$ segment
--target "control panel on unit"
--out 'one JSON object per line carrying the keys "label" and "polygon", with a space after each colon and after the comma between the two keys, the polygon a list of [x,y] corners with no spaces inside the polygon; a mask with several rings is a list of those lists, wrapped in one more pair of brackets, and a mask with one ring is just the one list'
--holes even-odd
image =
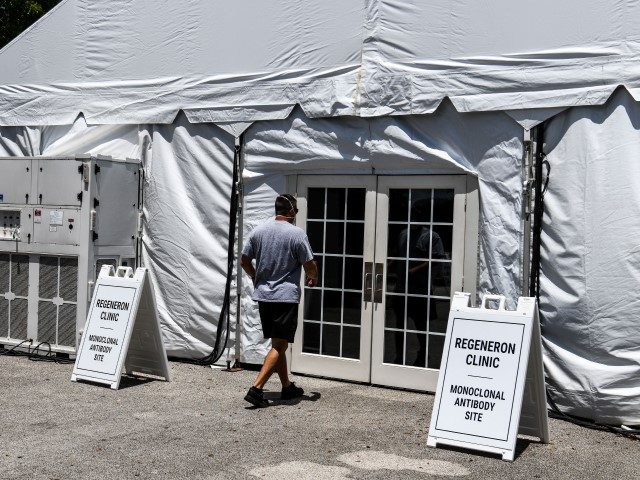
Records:
{"label": "control panel on unit", "polygon": [[79,208],[58,208],[38,207],[33,209],[33,242],[40,244],[80,245],[80,233],[78,224],[80,212]]}
{"label": "control panel on unit", "polygon": [[0,210],[0,240],[20,241],[20,235],[21,219],[19,210]]}

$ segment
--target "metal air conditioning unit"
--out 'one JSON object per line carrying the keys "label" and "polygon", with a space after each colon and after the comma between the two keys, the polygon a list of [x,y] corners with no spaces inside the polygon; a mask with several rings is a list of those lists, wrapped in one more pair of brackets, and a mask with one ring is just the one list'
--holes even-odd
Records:
{"label": "metal air conditioning unit", "polygon": [[102,265],[137,267],[140,250],[139,234],[141,203],[142,171],[138,160],[116,160],[106,157],[44,157],[0,158],[0,345],[11,346],[25,341],[32,346],[46,341],[54,352],[74,354],[83,328],[94,281]]}

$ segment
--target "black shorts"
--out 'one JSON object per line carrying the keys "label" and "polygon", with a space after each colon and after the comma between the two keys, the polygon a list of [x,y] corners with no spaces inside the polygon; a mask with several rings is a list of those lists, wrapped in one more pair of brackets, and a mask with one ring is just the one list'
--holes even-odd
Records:
{"label": "black shorts", "polygon": [[287,340],[290,344],[293,342],[297,328],[298,304],[294,303],[268,302],[258,302],[260,318],[261,320],[264,338],[275,338]]}

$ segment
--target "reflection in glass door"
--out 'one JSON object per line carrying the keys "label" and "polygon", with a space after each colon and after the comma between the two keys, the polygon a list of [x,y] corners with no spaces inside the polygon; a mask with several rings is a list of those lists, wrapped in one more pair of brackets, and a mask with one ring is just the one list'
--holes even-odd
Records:
{"label": "reflection in glass door", "polygon": [[384,177],[379,180],[377,213],[378,231],[376,249],[376,262],[385,261],[384,278],[376,278],[376,288],[384,289],[384,296],[374,308],[372,383],[409,388],[431,390],[435,389],[443,348],[452,291],[462,289],[462,259],[464,251],[464,179],[453,177]]}

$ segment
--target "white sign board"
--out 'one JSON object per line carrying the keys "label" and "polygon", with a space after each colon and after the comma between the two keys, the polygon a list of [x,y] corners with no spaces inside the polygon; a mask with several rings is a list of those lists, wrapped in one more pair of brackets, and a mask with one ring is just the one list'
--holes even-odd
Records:
{"label": "white sign board", "polygon": [[[480,308],[469,308],[470,294],[457,292],[453,297],[428,439],[428,446],[443,444],[501,454],[504,460],[513,460],[518,432],[539,437],[544,443],[548,443],[548,425],[540,340],[540,329],[535,298],[520,297],[516,311],[504,310],[505,296],[486,295]],[[498,309],[487,308],[487,301],[499,302]]]}
{"label": "white sign board", "polygon": [[115,273],[112,266],[104,265],[101,270],[94,291],[72,376],[72,381],[86,380],[110,385],[113,390],[119,388],[123,367],[127,373],[140,373],[162,377],[169,381],[169,372],[167,358],[162,339],[152,287],[145,268],[138,268],[134,275],[131,268],[120,267]]}

